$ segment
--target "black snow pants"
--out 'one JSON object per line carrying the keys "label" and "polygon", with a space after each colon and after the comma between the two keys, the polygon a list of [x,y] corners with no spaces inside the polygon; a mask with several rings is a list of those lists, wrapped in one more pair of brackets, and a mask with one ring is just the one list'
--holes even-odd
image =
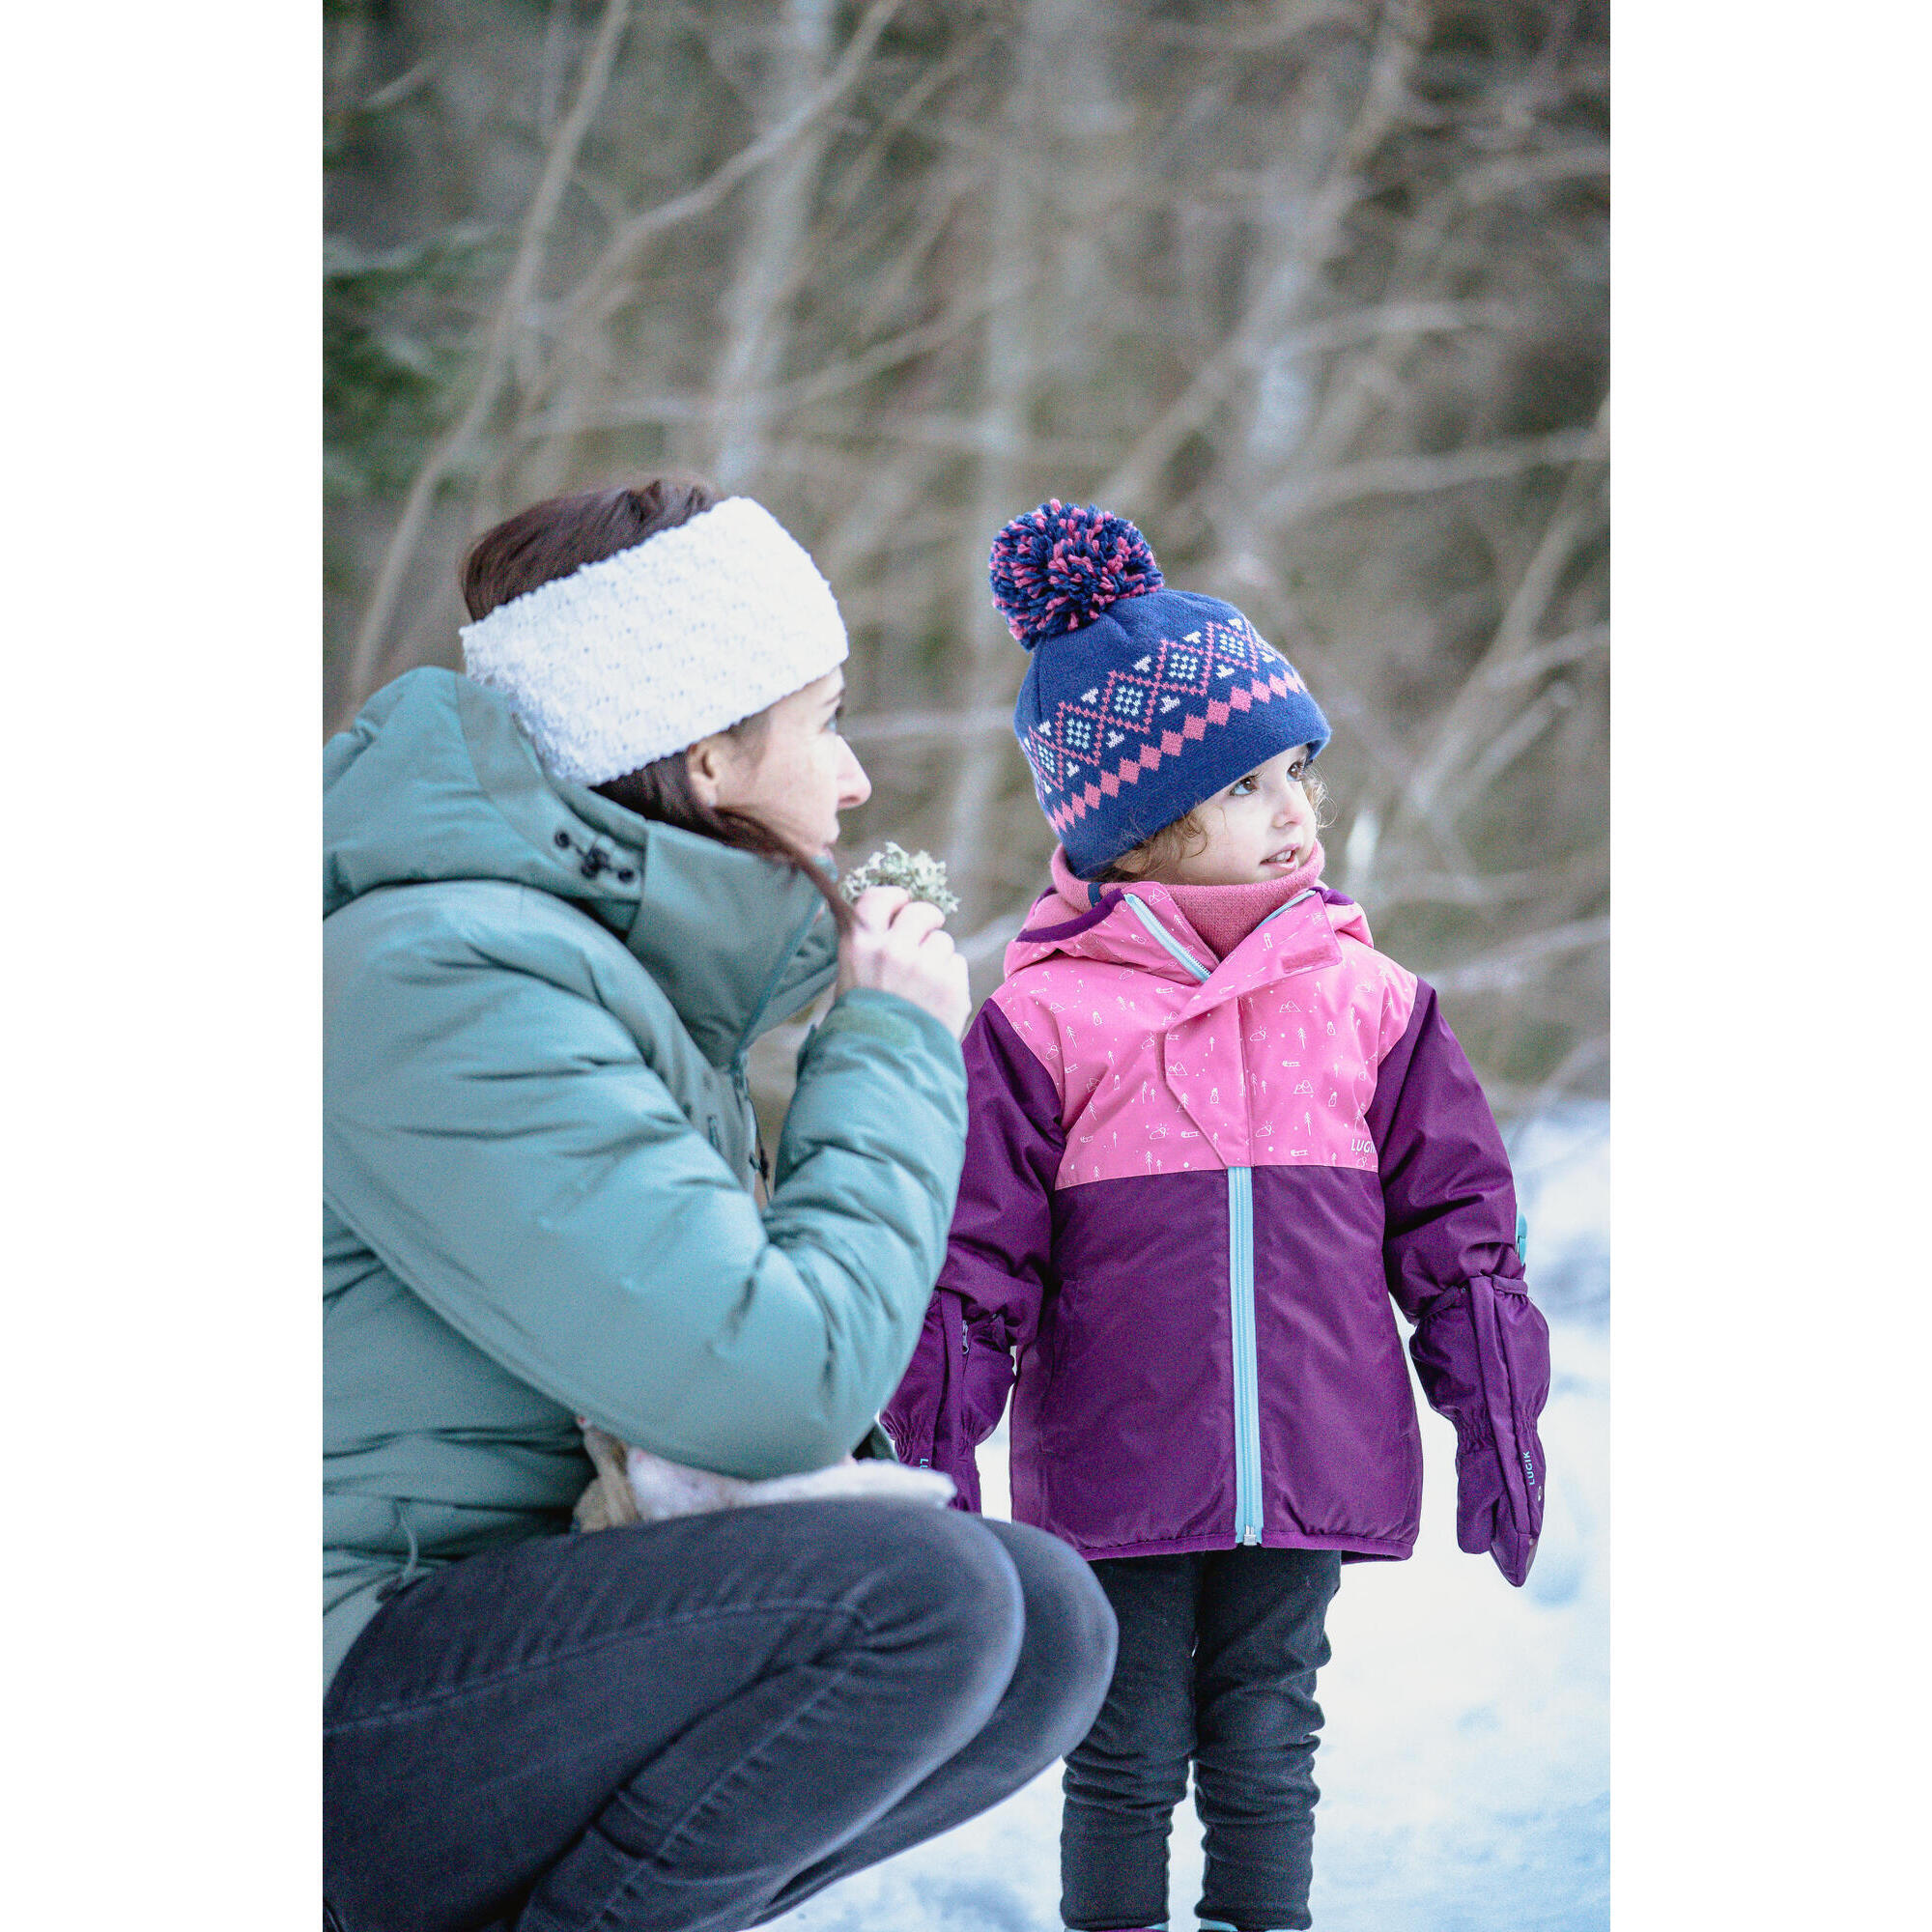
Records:
{"label": "black snow pants", "polygon": [[1063,1918],[1076,1932],[1159,1926],[1168,1918],[1168,1846],[1174,1810],[1184,1795],[1191,1761],[1206,1855],[1201,1922],[1237,1928],[1307,1928],[1316,1788],[1311,1768],[1321,1714],[1313,1694],[1317,1670],[1329,1660],[1324,1615],[1340,1580],[1337,1551],[1239,1548],[1208,1552],[1098,1560],[1092,1566],[1119,1618],[1119,1661],[1113,1684],[1090,1734],[1067,1754],[1062,1837]]}

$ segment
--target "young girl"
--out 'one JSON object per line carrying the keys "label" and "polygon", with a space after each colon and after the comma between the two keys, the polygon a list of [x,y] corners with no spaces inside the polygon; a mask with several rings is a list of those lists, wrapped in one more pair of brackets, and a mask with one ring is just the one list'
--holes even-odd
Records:
{"label": "young girl", "polygon": [[1241,1932],[1309,1927],[1317,1668],[1329,1657],[1322,1625],[1344,1561],[1406,1557],[1417,1534],[1423,1462],[1392,1299],[1415,1325],[1409,1346],[1427,1398],[1457,1426],[1460,1544],[1523,1582],[1540,1527],[1545,1463],[1534,1426],[1548,1390],[1547,1327],[1523,1290],[1511,1171],[1486,1101],[1430,987],[1375,949],[1361,909],[1322,884],[1312,765],[1330,729],[1296,672],[1230,604],[1167,588],[1143,537],[1125,521],[1052,502],[1006,526],[991,554],[995,600],[1031,659],[1014,720],[1043,810],[1060,838],[1051,879],[967,1037],[969,1143],[948,1256],[912,1364],[884,1417],[903,1459],[952,1475],[963,1508],[979,1505],[973,1448],[992,1431],[1011,1389],[1013,1516],[1057,1533],[1089,1558],[1120,1620],[1119,1666],[1094,1727],[1065,1760],[1062,1917],[1075,1932],[1164,1925],[1170,1820],[1192,1767],[1207,1853],[1201,1924]]}

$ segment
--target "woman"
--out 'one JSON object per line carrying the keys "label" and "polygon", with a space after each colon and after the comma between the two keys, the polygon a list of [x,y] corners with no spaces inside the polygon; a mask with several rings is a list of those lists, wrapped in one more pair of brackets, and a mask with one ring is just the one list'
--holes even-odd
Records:
{"label": "woman", "polygon": [[[467,676],[418,669],[382,691],[327,754],[325,1891],[340,1932],[491,1927],[727,1928],[753,1924],[1000,1800],[1085,1734],[1112,1670],[1112,1614],[1068,1548],[1028,1528],[898,1501],[815,1500],[562,1535],[590,1474],[579,1420],[673,1462],[754,1481],[889,1451],[874,1417],[909,1359],[942,1258],[963,1153],[965,971],[932,908],[876,889],[846,909],[819,865],[869,782],[836,730],[846,639],[830,592],[803,551],[754,503],[663,481],[543,502],[483,536],[465,565]],[[743,1062],[753,1037],[837,980],[838,996],[806,1045],[765,1191]]]}

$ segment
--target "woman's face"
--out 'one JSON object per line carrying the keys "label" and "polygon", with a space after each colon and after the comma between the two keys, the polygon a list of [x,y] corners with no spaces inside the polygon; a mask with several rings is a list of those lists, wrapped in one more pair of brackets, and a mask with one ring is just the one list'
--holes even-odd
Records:
{"label": "woman's face", "polygon": [[751,812],[809,856],[828,856],[839,834],[839,811],[864,803],[872,790],[867,774],[838,729],[844,687],[843,669],[836,669],[768,707],[761,726],[736,736],[723,731],[696,743],[686,754],[694,787],[704,804]]}

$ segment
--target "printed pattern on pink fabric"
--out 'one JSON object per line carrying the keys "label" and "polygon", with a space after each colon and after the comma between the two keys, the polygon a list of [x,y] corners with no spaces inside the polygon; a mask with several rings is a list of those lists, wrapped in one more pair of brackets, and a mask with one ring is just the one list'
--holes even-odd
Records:
{"label": "printed pattern on pink fabric", "polygon": [[1133,784],[1229,717],[1306,688],[1293,667],[1243,621],[1237,625],[1209,622],[1182,638],[1168,640],[1070,700],[1056,704],[1052,718],[1028,729],[1021,742],[1049,821],[1062,835],[1106,797],[1118,796],[1123,784]]}
{"label": "printed pattern on pink fabric", "polygon": [[[1365,1121],[1381,1061],[1406,1029],[1416,997],[1415,976],[1376,951],[1358,907],[1329,905],[1316,893],[1255,930],[1202,982],[1169,953],[1123,901],[1099,922],[1061,942],[1017,942],[1008,952],[1008,978],[991,997],[1061,1091],[1067,1146],[1055,1182],[1061,1188],[1129,1176],[1236,1166],[1321,1165],[1376,1171],[1378,1156]],[[1133,892],[1178,942],[1202,958],[1194,933],[1159,886],[1140,886]],[[1041,907],[1037,924],[1052,923],[1052,907]]]}

